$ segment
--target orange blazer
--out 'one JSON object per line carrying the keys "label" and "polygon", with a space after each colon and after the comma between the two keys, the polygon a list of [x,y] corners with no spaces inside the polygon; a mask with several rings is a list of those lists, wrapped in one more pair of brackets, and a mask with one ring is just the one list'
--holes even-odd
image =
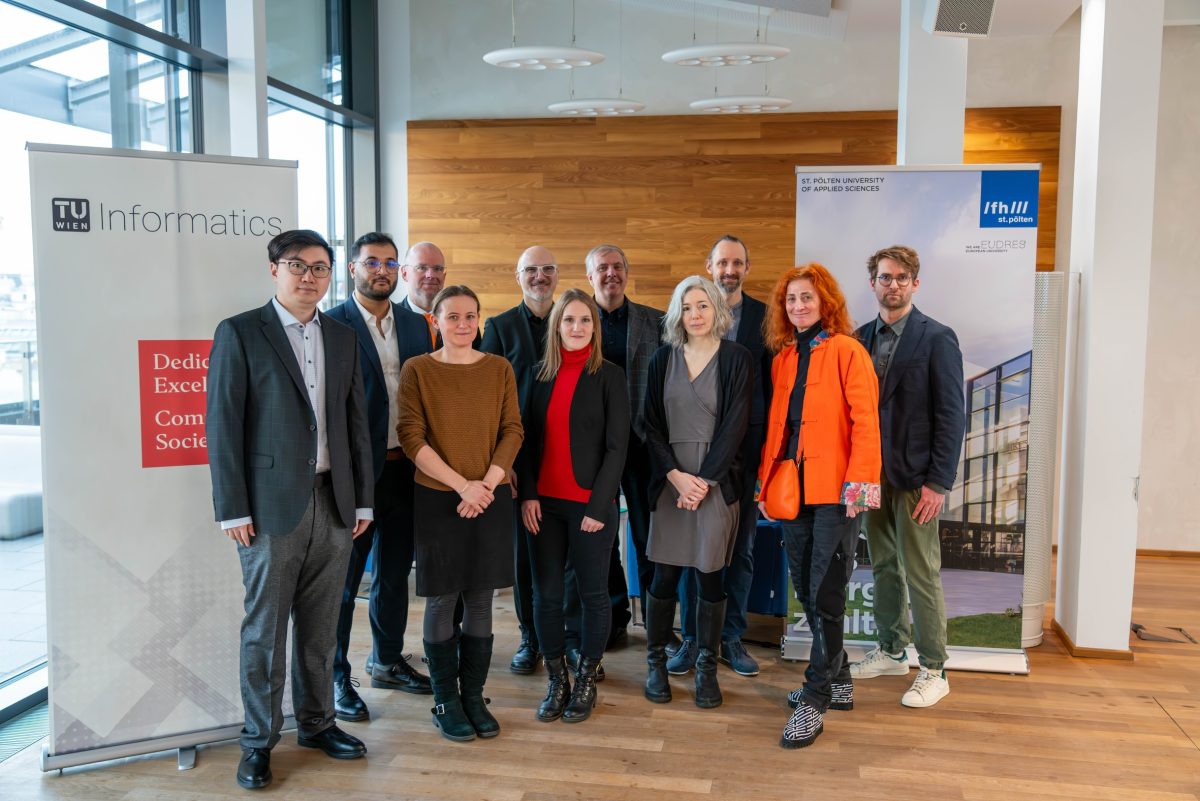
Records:
{"label": "orange blazer", "polygon": [[881,460],[880,426],[878,412],[878,383],[870,356],[858,340],[850,336],[823,332],[813,340],[802,413],[802,435],[799,454],[782,454],[786,446],[788,406],[796,378],[798,354],[794,346],[777,353],[772,362],[773,391],[759,473],[760,482],[764,480],[771,465],[777,458],[798,458],[803,460],[803,503],[808,504],[847,504],[878,507]]}

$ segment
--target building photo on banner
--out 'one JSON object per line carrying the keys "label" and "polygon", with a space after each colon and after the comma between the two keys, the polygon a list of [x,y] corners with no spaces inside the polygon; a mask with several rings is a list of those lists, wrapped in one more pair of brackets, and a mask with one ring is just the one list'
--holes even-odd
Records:
{"label": "building photo on banner", "polygon": [[[1026,520],[1039,178],[1038,165],[1008,165],[993,167],[797,168],[796,264],[816,262],[827,265],[842,287],[855,327],[877,319],[878,307],[866,260],[880,249],[903,244],[918,252],[920,266],[913,307],[954,330],[962,352],[966,427],[956,476],[938,520],[950,668],[1027,672],[1027,662],[1022,651],[1022,613],[1026,544]],[[845,619],[847,647],[853,659],[876,642],[874,582],[866,535],[860,532]],[[791,593],[784,643],[784,658],[805,658],[810,637],[798,599]]]}
{"label": "building photo on banner", "polygon": [[266,243],[297,223],[296,162],[29,144],[41,397],[49,664],[50,741],[42,757],[45,770],[235,737],[243,722],[238,677],[238,638],[243,590],[236,552],[214,523],[204,423],[208,357],[216,322],[246,308],[260,306],[273,292],[266,261]]}

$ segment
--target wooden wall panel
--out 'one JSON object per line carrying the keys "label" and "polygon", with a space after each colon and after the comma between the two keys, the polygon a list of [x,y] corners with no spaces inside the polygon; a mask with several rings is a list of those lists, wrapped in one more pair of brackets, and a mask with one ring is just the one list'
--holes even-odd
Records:
{"label": "wooden wall panel", "polygon": [[[513,271],[518,254],[534,243],[554,250],[564,274],[559,287],[585,286],[583,259],[590,247],[611,241],[624,248],[631,262],[630,294],[637,300],[663,309],[675,284],[684,276],[702,271],[708,247],[719,236],[729,232],[748,241],[754,267],[746,288],[762,298],[782,269],[793,265],[796,166],[895,164],[896,113],[883,111],[766,115],[762,116],[420,121],[408,124],[410,238],[436,242],[446,253],[450,282],[470,284],[481,296],[486,316],[508,308],[520,298]],[[1053,269],[1057,204],[1060,110],[1054,107],[967,110],[963,162],[973,164],[1039,162],[1042,166],[1039,208],[1038,269]]]}

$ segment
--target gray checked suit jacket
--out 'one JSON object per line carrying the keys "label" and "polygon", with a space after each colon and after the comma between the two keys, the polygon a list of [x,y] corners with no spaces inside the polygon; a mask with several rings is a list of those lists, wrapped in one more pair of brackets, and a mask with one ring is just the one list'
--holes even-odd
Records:
{"label": "gray checked suit jacket", "polygon": [[626,358],[626,370],[633,431],[645,442],[645,431],[644,408],[647,384],[647,370],[651,358],[660,345],[664,312],[626,299],[629,309]]}
{"label": "gray checked suit jacket", "polygon": [[[299,523],[312,496],[317,452],[316,420],[293,349],[272,303],[221,321],[215,332],[208,373],[206,431],[216,521],[252,517],[257,534],[281,535],[290,533]],[[371,445],[355,333],[348,327],[319,312],[325,355],[326,422],[330,463],[330,476],[338,515],[345,528],[354,526],[356,508],[373,508],[374,482]]]}

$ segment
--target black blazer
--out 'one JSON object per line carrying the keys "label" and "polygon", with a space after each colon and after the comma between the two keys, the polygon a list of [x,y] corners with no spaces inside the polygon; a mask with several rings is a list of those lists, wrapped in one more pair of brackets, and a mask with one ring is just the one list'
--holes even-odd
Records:
{"label": "black blazer", "polygon": [[[605,360],[595,375],[583,370],[573,394],[570,411],[569,431],[572,466],[576,482],[591,493],[585,514],[596,520],[607,521],[607,513],[618,492],[626,455],[630,424],[630,414],[624,372],[616,365]],[[537,500],[537,481],[541,465],[545,431],[546,415],[555,381],[535,381],[531,387],[525,421],[525,440],[517,466],[520,500]]]}
{"label": "black blazer", "polygon": [[542,343],[535,342],[523,310],[524,300],[516,306],[489,319],[485,328],[480,349],[485,352],[501,356],[509,361],[513,369],[516,381],[520,407],[524,412],[529,395],[529,391],[535,380],[537,365],[542,357]]}
{"label": "black blazer", "polygon": [[[206,433],[216,521],[251,517],[258,535],[285,535],[296,529],[311,500],[318,444],[315,416],[294,351],[272,303],[221,321],[214,335],[207,379]],[[318,311],[324,348],[326,419],[331,481],[339,519],[347,529],[355,525],[356,509],[373,507],[372,453],[354,331]]]}
{"label": "black blazer", "polygon": [[[902,490],[914,490],[931,483],[949,491],[954,485],[965,428],[965,411],[962,355],[954,330],[922,314],[914,305],[895,350],[886,377],[880,387],[880,422],[883,468],[889,484]],[[873,350],[876,320],[872,319],[856,332],[869,353]]]}
{"label": "black blazer", "polygon": [[[742,444],[747,430],[752,400],[753,363],[748,350],[734,342],[721,340],[717,356],[718,381],[719,387],[717,421],[712,443],[697,476],[718,483],[726,503],[732,503],[740,499],[742,483]],[[665,344],[655,352],[649,363],[645,408],[646,432],[651,459],[651,478],[649,488],[649,498],[652,510],[667,483],[666,476],[670,470],[678,468],[669,440],[669,428],[664,405],[664,391],[668,362],[673,347]]]}
{"label": "black blazer", "polygon": [[[374,340],[354,299],[349,299],[330,310],[328,316],[351,327],[357,335],[359,359],[363,378],[367,415],[371,438],[374,475],[376,482],[381,478],[385,464],[388,439],[389,403],[386,382]],[[427,325],[423,317],[392,303],[392,309],[396,335],[395,340],[401,367],[408,358],[431,352],[432,348]]]}
{"label": "black blazer", "polygon": [[[766,427],[766,411],[769,407],[772,355],[764,344],[763,325],[767,308],[765,304],[743,292],[742,315],[735,341],[750,351],[754,372],[752,387],[753,395],[749,422],[750,426]],[[761,441],[757,444],[761,449]]]}

